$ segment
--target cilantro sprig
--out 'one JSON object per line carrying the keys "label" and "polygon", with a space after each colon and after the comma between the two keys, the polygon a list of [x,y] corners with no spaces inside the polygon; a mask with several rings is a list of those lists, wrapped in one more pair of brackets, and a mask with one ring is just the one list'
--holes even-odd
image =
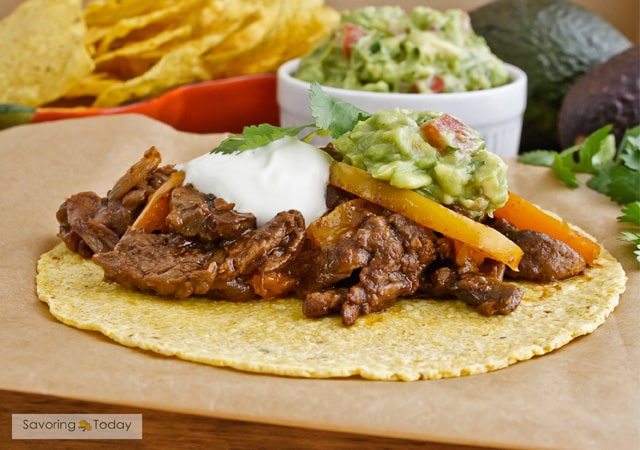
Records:
{"label": "cilantro sprig", "polygon": [[366,120],[371,115],[349,103],[327,94],[322,90],[319,83],[315,82],[311,84],[309,96],[310,100],[310,108],[313,116],[316,120],[316,126],[321,129],[329,131],[333,138],[337,138],[353,129],[354,126],[360,121]]}
{"label": "cilantro sprig", "polygon": [[576,175],[580,173],[593,175],[586,182],[587,186],[607,196],[613,201],[621,205],[624,215],[618,217],[617,221],[631,224],[632,230],[623,230],[620,234],[620,239],[634,243],[636,259],[640,262],[640,125],[627,130],[617,148],[615,138],[611,133],[612,125],[607,125],[591,133],[582,143],[570,147],[560,152],[545,150],[536,150],[522,154],[518,159],[521,163],[550,167],[560,180],[573,189],[581,185]]}
{"label": "cilantro sprig", "polygon": [[620,222],[626,222],[635,225],[635,229],[621,231],[620,240],[632,242],[635,246],[634,254],[636,255],[636,259],[640,262],[640,202],[636,201],[629,204],[622,208],[623,215],[616,218]]}
{"label": "cilantro sprig", "polygon": [[293,127],[280,127],[264,123],[266,124],[244,126],[242,134],[235,134],[231,135],[221,142],[219,146],[211,151],[219,153],[230,154],[261,147],[286,136],[296,136],[304,130],[313,125],[308,125]]}
{"label": "cilantro sprig", "polygon": [[210,152],[232,154],[261,147],[286,136],[298,137],[306,130],[307,134],[299,138],[304,141],[309,142],[316,136],[329,136],[336,138],[350,131],[359,121],[366,120],[370,114],[346,102],[332,96],[323,91],[319,83],[313,82],[310,87],[309,93],[310,107],[315,123],[292,127],[281,127],[268,124],[253,125],[244,127],[242,133],[229,135],[220,145]]}

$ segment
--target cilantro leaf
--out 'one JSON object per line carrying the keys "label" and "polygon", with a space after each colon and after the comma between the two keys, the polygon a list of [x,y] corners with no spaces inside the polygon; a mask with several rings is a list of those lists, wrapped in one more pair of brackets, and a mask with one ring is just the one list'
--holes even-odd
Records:
{"label": "cilantro leaf", "polygon": [[548,167],[551,167],[558,152],[551,150],[534,150],[522,154],[518,157],[518,161],[525,164]]}
{"label": "cilantro leaf", "polygon": [[296,136],[303,130],[314,125],[308,125],[292,127],[279,127],[268,124],[245,126],[241,134],[233,134],[222,141],[220,145],[210,152],[217,153],[230,154],[252,149],[258,148],[286,136]]}
{"label": "cilantro leaf", "polygon": [[599,168],[603,167],[613,161],[616,152],[615,141],[615,137],[610,134],[612,127],[610,124],[595,131],[586,138],[581,145],[577,146],[578,158],[574,166],[573,170],[580,173],[589,173],[593,174],[597,173]]}
{"label": "cilantro leaf", "polygon": [[310,87],[310,106],[312,114],[316,121],[316,126],[324,130],[328,130],[333,138],[339,137],[352,129],[359,121],[366,120],[370,114],[344,101],[327,94],[322,90],[319,83],[313,82]]}
{"label": "cilantro leaf", "polygon": [[637,201],[630,203],[621,209],[624,215],[617,217],[618,221],[623,222],[628,222],[640,225],[640,201]]}
{"label": "cilantro leaf", "polygon": [[555,174],[564,182],[569,186],[573,188],[577,188],[579,186],[579,182],[575,174],[569,166],[565,163],[565,159],[562,158],[561,155],[555,154],[553,160],[551,167]]}
{"label": "cilantro leaf", "polygon": [[231,154],[261,147],[286,136],[299,136],[303,130],[310,129],[308,134],[301,139],[308,142],[312,140],[314,136],[325,136],[330,135],[335,138],[351,130],[357,122],[367,119],[370,114],[346,102],[324,93],[319,83],[315,82],[311,84],[309,95],[312,113],[317,123],[291,127],[281,127],[268,124],[245,126],[241,134],[232,134],[222,141],[219,146],[213,149],[211,153]]}
{"label": "cilantro leaf", "polygon": [[619,160],[628,168],[636,171],[640,171],[640,125],[626,131],[621,142],[620,147]]}
{"label": "cilantro leaf", "polygon": [[640,173],[622,165],[615,165],[602,170],[596,175],[587,181],[587,186],[607,196],[613,201],[621,205],[640,200]]}
{"label": "cilantro leaf", "polygon": [[620,233],[619,240],[631,242],[636,246],[634,253],[636,256],[636,260],[640,263],[640,231],[633,232],[631,231],[623,231]]}

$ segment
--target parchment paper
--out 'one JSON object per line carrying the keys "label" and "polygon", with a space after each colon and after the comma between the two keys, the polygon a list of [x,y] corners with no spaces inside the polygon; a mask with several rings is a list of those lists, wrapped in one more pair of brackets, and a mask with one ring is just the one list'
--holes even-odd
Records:
{"label": "parchment paper", "polygon": [[640,412],[638,329],[640,270],[628,244],[618,240],[620,207],[585,186],[573,191],[558,182],[548,169],[524,166],[510,160],[510,189],[553,211],[595,236],[622,262],[630,281],[617,309],[599,329],[550,354],[492,373],[453,379],[406,382],[374,382],[357,379],[335,380],[296,379],[252,374],[201,365],[120,346],[97,333],[76,330],[56,321],[35,295],[34,281],[36,258],[57,243],[55,211],[68,195],[89,189],[104,195],[117,178],[153,144],[160,150],[166,163],[182,162],[211,149],[222,136],[180,133],[165,125],[142,116],[128,115],[64,121],[17,127],[0,132],[0,167],[2,172],[0,239],[0,389],[49,395],[242,420],[442,442],[510,448],[565,449],[638,449]]}

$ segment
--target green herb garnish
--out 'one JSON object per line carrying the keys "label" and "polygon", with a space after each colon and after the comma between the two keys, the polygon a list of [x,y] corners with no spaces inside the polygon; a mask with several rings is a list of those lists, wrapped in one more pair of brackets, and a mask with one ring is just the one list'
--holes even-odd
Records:
{"label": "green herb garnish", "polygon": [[366,120],[370,114],[344,101],[327,94],[322,90],[319,83],[313,82],[310,88],[310,106],[313,117],[316,119],[316,126],[321,129],[329,131],[333,138],[337,138],[349,131],[360,121]]}
{"label": "green herb garnish", "polygon": [[620,222],[627,222],[635,225],[635,230],[622,230],[620,238],[622,240],[632,242],[636,247],[634,254],[636,255],[636,259],[640,262],[640,202],[636,201],[624,206],[622,210],[624,214],[616,219]]}
{"label": "green herb garnish", "polygon": [[306,128],[314,125],[299,126],[297,127],[280,127],[267,124],[244,126],[242,134],[234,134],[225,139],[213,152],[230,154],[261,147],[281,138],[287,136],[296,136]]}
{"label": "green herb garnish", "polygon": [[334,139],[351,130],[357,122],[367,119],[370,115],[354,106],[327,94],[323,91],[319,83],[315,82],[311,84],[309,95],[311,112],[317,123],[293,127],[280,127],[268,124],[253,125],[244,127],[242,133],[231,135],[221,142],[221,144],[211,151],[217,153],[231,154],[261,147],[286,136],[299,136],[306,128],[310,131],[300,139],[309,143],[315,136],[324,136],[331,135]]}
{"label": "green herb garnish", "polygon": [[627,130],[617,149],[614,135],[611,132],[612,127],[608,125],[595,131],[580,144],[572,146],[560,152],[544,150],[536,150],[522,154],[518,159],[521,163],[550,167],[561,181],[574,189],[581,184],[575,174],[582,173],[593,175],[586,181],[587,186],[607,196],[613,201],[623,206],[622,211],[625,215],[618,217],[618,221],[632,223],[635,229],[622,231],[620,239],[633,242],[636,246],[634,253],[640,263],[640,125]]}

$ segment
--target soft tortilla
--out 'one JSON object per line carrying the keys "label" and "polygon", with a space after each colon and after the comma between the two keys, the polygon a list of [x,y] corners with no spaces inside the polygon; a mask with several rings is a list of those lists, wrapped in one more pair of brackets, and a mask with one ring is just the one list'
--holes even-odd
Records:
{"label": "soft tortilla", "polygon": [[482,316],[462,302],[450,300],[402,300],[384,313],[363,316],[351,327],[342,327],[339,316],[311,319],[302,316],[300,299],[287,299],[236,303],[203,299],[170,300],[130,291],[116,284],[104,282],[102,268],[69,251],[62,243],[40,258],[37,270],[37,295],[48,304],[52,314],[63,323],[82,329],[98,331],[121,344],[201,363],[255,372],[297,377],[323,378],[356,376],[376,380],[412,380],[454,377],[489,372],[555,350],[580,336],[593,332],[612,312],[625,288],[626,276],[620,264],[604,248],[595,264],[584,275],[560,282],[544,284],[521,283],[526,292],[520,305],[511,315],[488,317]]}

